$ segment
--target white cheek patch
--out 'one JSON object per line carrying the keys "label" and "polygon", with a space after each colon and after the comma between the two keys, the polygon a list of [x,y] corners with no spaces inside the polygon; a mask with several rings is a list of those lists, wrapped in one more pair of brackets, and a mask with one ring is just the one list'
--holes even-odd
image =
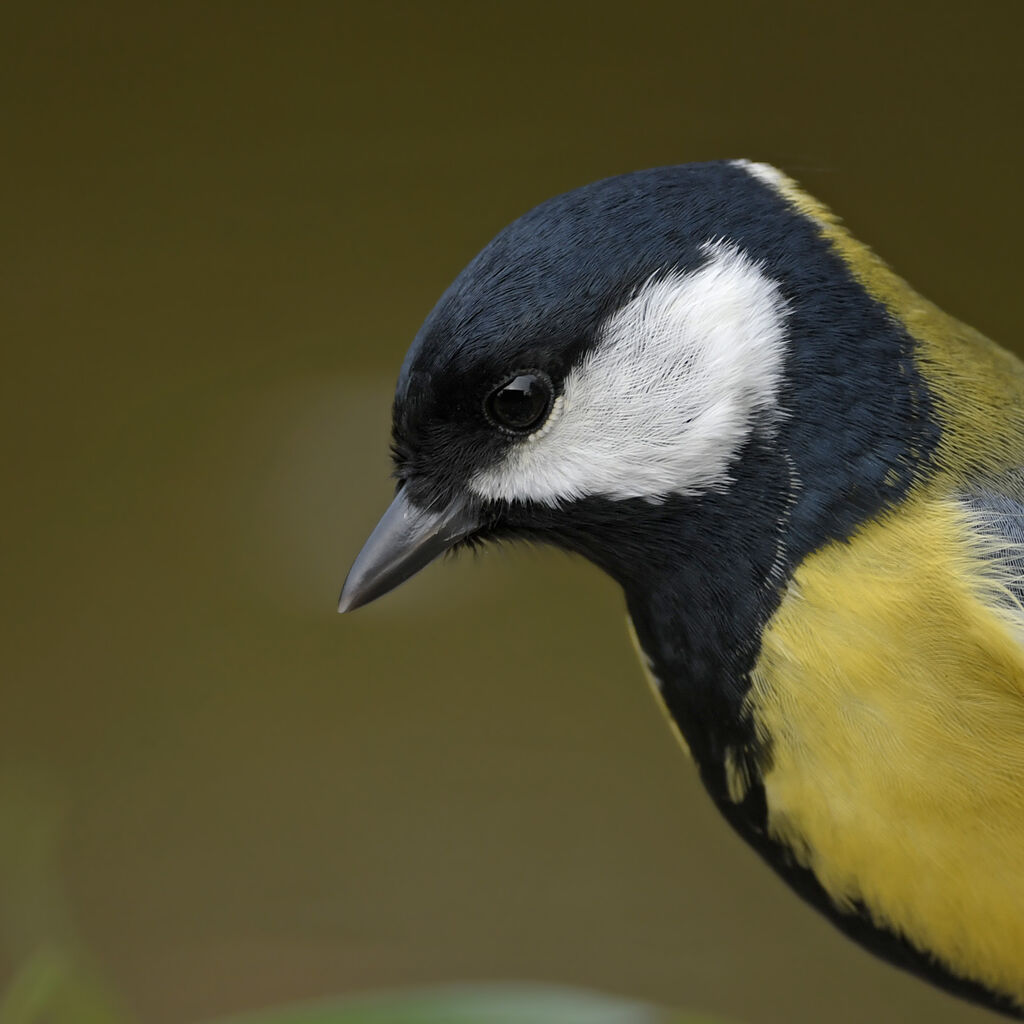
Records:
{"label": "white cheek patch", "polygon": [[567,377],[560,402],[539,432],[515,444],[503,461],[475,475],[470,487],[484,499],[533,501],[553,506],[585,496],[660,500],[671,493],[689,495],[726,486],[730,463],[757,422],[774,417],[783,369],[786,307],[778,287],[752,260],[735,248],[722,243],[707,245],[708,263],[690,274],[674,273],[651,279],[627,305],[609,317],[593,350]]}

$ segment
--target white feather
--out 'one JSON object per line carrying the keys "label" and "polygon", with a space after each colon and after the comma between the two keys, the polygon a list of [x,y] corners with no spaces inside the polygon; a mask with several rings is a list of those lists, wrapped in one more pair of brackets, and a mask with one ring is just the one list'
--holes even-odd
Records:
{"label": "white feather", "polygon": [[754,178],[770,186],[779,192],[784,186],[786,179],[784,174],[772,165],[743,159],[732,161],[733,165],[743,169]]}
{"label": "white feather", "polygon": [[693,494],[727,485],[729,465],[758,420],[775,416],[785,348],[785,303],[777,285],[743,252],[723,243],[707,244],[708,262],[690,274],[674,273],[651,279],[629,303],[608,318],[592,351],[567,377],[561,399],[540,431],[516,444],[502,462],[475,475],[470,487],[482,497],[494,500],[522,500],[554,505],[588,495],[659,500],[672,493]]}

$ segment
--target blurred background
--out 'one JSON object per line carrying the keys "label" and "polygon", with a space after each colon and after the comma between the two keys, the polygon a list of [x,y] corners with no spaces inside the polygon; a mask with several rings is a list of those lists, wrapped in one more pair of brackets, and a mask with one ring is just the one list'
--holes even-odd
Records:
{"label": "blurred background", "polygon": [[619,592],[593,568],[555,553],[508,549],[435,566],[380,604],[343,619],[333,609],[346,568],[389,498],[388,423],[392,380],[417,326],[454,274],[506,222],[551,195],[608,175],[657,164],[741,156],[777,163],[804,183],[931,299],[1011,347],[1020,343],[1021,211],[1020,4],[330,4],[92,3],[5,5],[0,32],[2,402],[3,556],[0,748],[0,993],[54,969],[74,975],[80,1018],[179,1024],[289,1001],[430,982],[517,979],[584,986],[745,1022],[979,1022],[991,1018],[871,959],[795,899],[719,821],[652,702],[628,642]]}

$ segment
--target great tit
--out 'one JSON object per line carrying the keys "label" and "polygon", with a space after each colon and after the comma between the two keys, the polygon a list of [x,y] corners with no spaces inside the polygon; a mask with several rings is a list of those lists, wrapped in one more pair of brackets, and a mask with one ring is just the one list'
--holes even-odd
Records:
{"label": "great tit", "polygon": [[584,555],[620,583],[640,653],[665,709],[721,814],[791,887],[861,945],[947,990],[1021,1020],[1024,1015],[1024,371],[1016,358],[923,299],[787,176],[767,164],[731,161],[658,168],[604,180],[545,202],[504,229],[463,270],[426,319],[402,365],[392,413],[397,495],[351,567],[338,607],[351,610],[385,593],[446,550],[492,538],[527,538]]}

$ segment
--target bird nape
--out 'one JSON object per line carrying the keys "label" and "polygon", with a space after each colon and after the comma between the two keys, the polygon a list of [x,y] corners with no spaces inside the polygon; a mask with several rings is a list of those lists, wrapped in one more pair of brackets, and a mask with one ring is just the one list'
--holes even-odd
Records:
{"label": "bird nape", "polygon": [[415,338],[400,372],[392,416],[397,496],[350,570],[338,608],[353,609],[392,589],[446,549],[492,538],[529,538],[585,555],[621,584],[641,653],[711,797],[730,824],[799,893],[857,942],[952,993],[1024,1019],[1024,371],[1014,357],[921,298],[790,179],[767,165],[733,161],[653,169],[602,181],[547,201],[506,228],[474,258],[443,295]]}

